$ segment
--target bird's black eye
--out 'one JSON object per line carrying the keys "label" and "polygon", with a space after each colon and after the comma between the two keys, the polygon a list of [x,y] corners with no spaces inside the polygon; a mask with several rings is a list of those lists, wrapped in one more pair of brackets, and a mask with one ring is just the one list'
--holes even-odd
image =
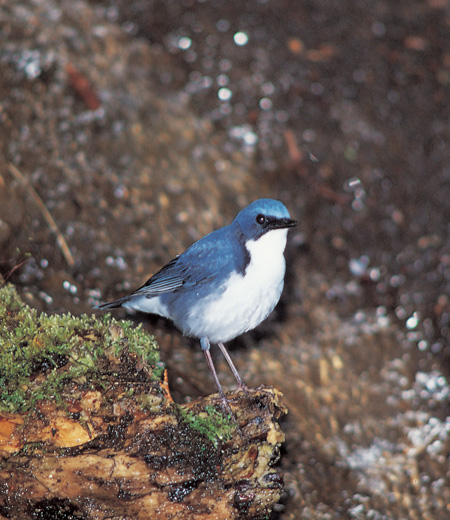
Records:
{"label": "bird's black eye", "polygon": [[262,214],[258,214],[256,217],[256,221],[259,225],[263,225],[265,223],[266,219],[264,215]]}

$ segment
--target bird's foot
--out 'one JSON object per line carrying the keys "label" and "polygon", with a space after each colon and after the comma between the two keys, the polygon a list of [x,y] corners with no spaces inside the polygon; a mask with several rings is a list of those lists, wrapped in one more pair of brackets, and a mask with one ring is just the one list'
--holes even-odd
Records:
{"label": "bird's foot", "polygon": [[243,391],[246,395],[247,394],[251,393],[252,389],[245,384],[246,383],[241,382],[239,385],[239,389]]}

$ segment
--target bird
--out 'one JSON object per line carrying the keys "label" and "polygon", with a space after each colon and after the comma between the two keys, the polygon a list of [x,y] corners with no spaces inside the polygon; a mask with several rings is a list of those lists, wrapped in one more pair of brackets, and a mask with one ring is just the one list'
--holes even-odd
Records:
{"label": "bird", "polygon": [[225,411],[233,415],[227,399],[220,383],[210,352],[210,344],[217,344],[224,356],[240,388],[245,391],[249,390],[240,376],[224,344],[257,326],[268,317],[279,301],[283,289],[286,265],[284,254],[289,229],[297,225],[282,202],[268,198],[260,198],[241,210],[230,224],[212,232],[195,242],[182,253],[170,261],[152,276],[139,288],[130,294],[110,302],[98,304],[97,309],[107,310],[120,307],[141,312],[159,315],[169,319],[185,336],[198,338],[209,368],[218,390]]}

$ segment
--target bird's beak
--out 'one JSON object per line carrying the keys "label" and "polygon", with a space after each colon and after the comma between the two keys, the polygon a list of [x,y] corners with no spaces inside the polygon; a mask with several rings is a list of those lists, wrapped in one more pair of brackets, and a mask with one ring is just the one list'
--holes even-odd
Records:
{"label": "bird's beak", "polygon": [[288,218],[274,218],[269,221],[268,225],[269,229],[280,229],[293,227],[297,226],[298,222],[292,219]]}

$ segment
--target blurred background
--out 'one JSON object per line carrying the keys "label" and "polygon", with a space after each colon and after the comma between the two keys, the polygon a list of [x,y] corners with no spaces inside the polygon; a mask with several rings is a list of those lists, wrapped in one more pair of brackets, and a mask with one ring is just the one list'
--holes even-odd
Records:
{"label": "blurred background", "polygon": [[[247,385],[274,384],[283,392],[290,412],[282,425],[287,438],[280,464],[285,476],[285,493],[272,519],[393,518],[441,519],[450,513],[450,422],[449,413],[450,323],[450,49],[450,6],[446,0],[395,1],[239,0],[76,0],[0,1],[0,273],[17,287],[25,302],[42,312],[92,313],[94,303],[119,297],[142,284],[152,273],[204,234],[231,221],[239,209],[261,195],[281,199],[301,225],[290,233],[286,254],[288,267],[285,290],[278,308],[260,328],[230,343],[233,358]],[[199,348],[161,318],[135,316],[159,341],[174,395],[179,402],[215,391]],[[216,360],[225,387],[235,383],[219,355]]]}

